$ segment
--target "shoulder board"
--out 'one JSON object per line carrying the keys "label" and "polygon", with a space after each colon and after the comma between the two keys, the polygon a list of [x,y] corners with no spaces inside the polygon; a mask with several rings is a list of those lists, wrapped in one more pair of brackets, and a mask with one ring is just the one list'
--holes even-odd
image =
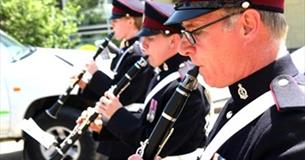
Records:
{"label": "shoulder board", "polygon": [[270,87],[274,97],[276,105],[278,111],[283,112],[281,111],[301,110],[305,110],[305,89],[304,91],[305,86],[303,85],[298,85],[296,79],[288,75],[280,75],[273,80]]}

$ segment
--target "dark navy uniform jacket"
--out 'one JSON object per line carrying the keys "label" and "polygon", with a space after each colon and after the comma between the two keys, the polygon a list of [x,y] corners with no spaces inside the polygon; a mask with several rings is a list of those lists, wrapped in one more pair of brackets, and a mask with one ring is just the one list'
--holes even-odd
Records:
{"label": "dark navy uniform jacket", "polygon": [[[111,118],[105,127],[118,138],[121,142],[116,146],[125,145],[129,146],[130,150],[121,150],[115,146],[111,147],[106,145],[101,149],[112,157],[109,159],[127,159],[130,155],[135,153],[137,148],[140,146],[140,141],[143,141],[148,138],[159,118],[164,108],[181,80],[180,77],[167,85],[154,95],[150,101],[145,107],[144,111],[140,119],[134,116],[124,108],[120,108]],[[205,117],[209,110],[209,104],[203,92],[203,88],[199,86],[199,89],[192,92],[180,116],[174,125],[175,131],[163,149],[160,155],[163,157],[166,156],[184,154],[194,150],[206,141],[204,126],[206,125]],[[186,58],[178,54],[167,61],[166,60],[167,67],[164,67],[159,74],[160,78],[158,81],[160,81],[170,74],[178,70],[180,64],[186,60]],[[146,118],[152,104],[156,107],[156,112],[154,120],[150,123]],[[103,135],[101,134],[102,143],[107,143],[107,142]]]}
{"label": "dark navy uniform jacket", "polygon": [[[113,85],[117,84],[118,82],[124,75],[134,64],[142,56],[141,53],[127,53],[121,62],[117,70],[117,74],[115,75],[114,79],[112,79],[102,72],[98,71],[93,75],[90,81],[82,92],[82,95],[87,98],[96,101],[98,101],[101,96]],[[132,80],[130,85],[120,96],[120,100],[123,105],[128,105],[134,103],[139,103],[143,102],[145,98],[145,94],[147,91],[148,84],[153,76],[153,68],[149,68],[144,71]],[[122,50],[124,51],[131,46],[140,38],[135,37],[125,42],[125,46]],[[118,62],[122,54],[117,54],[117,56],[112,60],[111,65],[111,70],[113,70]]]}
{"label": "dark navy uniform jacket", "polygon": [[[139,60],[142,55],[138,53],[127,53],[121,62],[117,70],[117,73],[113,80],[104,73],[98,70],[93,76],[91,80],[86,87],[82,92],[83,96],[96,102],[104,93],[106,91],[113,85],[115,85],[134,64],[138,60]],[[134,103],[144,103],[145,95],[147,91],[148,85],[154,74],[153,67],[148,67],[147,69],[140,73],[133,79],[128,87],[122,92],[120,96],[120,100],[123,105],[128,105]],[[103,150],[104,146],[108,149],[114,149],[107,146],[117,146],[115,148],[119,150],[129,150],[129,147],[121,144],[117,145],[117,139],[104,127],[103,132],[104,137],[108,141],[101,141],[97,149],[97,152],[102,153],[106,155],[112,157]],[[136,40],[138,40],[138,36],[125,42],[125,46],[122,50],[124,51],[132,45],[133,45]],[[122,54],[118,54],[112,61],[111,66],[112,71],[118,62]],[[93,131],[93,137],[98,140],[99,135]]]}
{"label": "dark navy uniform jacket", "polygon": [[[303,107],[299,107],[292,109],[288,109],[284,110],[285,105],[280,106],[280,111],[274,106],[268,109],[261,115],[230,138],[218,151],[221,156],[227,160],[305,160],[305,110],[304,105],[305,101],[304,94],[286,93],[276,98],[288,98],[284,102],[288,104],[295,100],[293,98],[304,98]],[[230,118],[246,105],[270,89],[270,84],[274,78],[280,75],[291,75],[299,84],[304,85],[305,78],[303,74],[299,74],[291,60],[290,56],[285,56],[251,75],[230,86],[229,87],[232,97],[223,109],[220,114],[209,137],[209,141]],[[238,93],[238,89],[241,85],[246,90],[248,97],[245,99],[241,99]]]}

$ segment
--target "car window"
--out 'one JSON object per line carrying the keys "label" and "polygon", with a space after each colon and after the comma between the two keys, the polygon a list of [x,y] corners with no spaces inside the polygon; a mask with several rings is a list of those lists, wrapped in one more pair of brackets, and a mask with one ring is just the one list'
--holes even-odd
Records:
{"label": "car window", "polygon": [[3,66],[5,62],[5,64],[13,61],[13,59],[9,53],[8,49],[7,51],[6,45],[5,47],[1,42],[0,45],[0,51],[1,63],[1,67],[3,67],[2,64]]}
{"label": "car window", "polygon": [[4,47],[9,53],[9,55],[7,56],[11,57],[11,62],[14,62],[20,60],[25,57],[32,53],[32,49],[21,44],[17,41],[5,34],[1,32],[0,37],[1,49],[3,50]]}

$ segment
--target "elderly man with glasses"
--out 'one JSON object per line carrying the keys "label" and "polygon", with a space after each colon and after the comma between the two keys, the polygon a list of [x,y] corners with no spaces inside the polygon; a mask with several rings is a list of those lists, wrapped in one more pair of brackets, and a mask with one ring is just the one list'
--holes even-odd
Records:
{"label": "elderly man with glasses", "polygon": [[219,88],[228,86],[232,97],[223,108],[209,136],[207,145],[200,159],[255,160],[303,160],[305,156],[305,101],[304,86],[305,76],[296,69],[286,48],[285,43],[288,27],[283,13],[284,9],[284,0],[183,0],[176,4],[174,13],[165,24],[181,23],[185,29],[182,33],[183,37],[180,48],[182,53],[190,57],[193,63],[200,67],[200,73],[208,85]]}
{"label": "elderly man with glasses", "polygon": [[[244,159],[305,159],[305,131],[304,127],[305,123],[305,102],[304,93],[299,85],[304,85],[304,75],[300,74],[292,62],[285,45],[285,40],[288,28],[283,14],[284,8],[284,0],[219,0],[191,1],[187,0],[176,5],[176,11],[166,23],[182,23],[186,30],[182,33],[186,36],[181,45],[181,52],[191,57],[192,61],[200,67],[200,72],[209,86],[222,87],[229,86],[232,97],[221,112],[209,136],[209,142],[202,159],[211,151],[210,146],[222,142],[213,150],[225,159],[239,160]],[[242,126],[221,142],[223,135],[221,133],[227,126],[232,130],[237,126]],[[250,107],[251,112],[244,112],[239,121],[248,121],[244,124],[236,123],[227,124],[238,118],[238,112]],[[264,101],[259,101],[253,105],[249,104],[256,100],[261,100],[263,96],[270,93],[271,96]],[[243,117],[251,117],[258,110],[263,110],[251,119]]]}

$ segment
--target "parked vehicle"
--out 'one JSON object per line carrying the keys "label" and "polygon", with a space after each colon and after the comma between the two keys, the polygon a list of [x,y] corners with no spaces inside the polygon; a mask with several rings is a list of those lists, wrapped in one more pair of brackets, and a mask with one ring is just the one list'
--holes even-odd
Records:
{"label": "parked vehicle", "polygon": [[[25,159],[38,160],[48,159],[53,149],[48,150],[43,147],[33,139],[21,131],[19,126],[22,119],[32,117],[43,130],[55,135],[59,141],[63,140],[75,126],[75,121],[80,114],[90,103],[77,95],[77,87],[72,92],[72,94],[59,113],[58,118],[54,119],[45,114],[45,110],[53,105],[60,95],[64,93],[70,83],[72,76],[78,74],[80,71],[58,59],[55,55],[61,56],[80,68],[92,58],[95,53],[69,49],[58,49],[42,48],[23,45],[2,31],[0,30],[1,77],[0,116],[0,141],[16,139],[14,140],[24,139],[24,151]],[[95,154],[95,144],[89,131],[79,140],[75,144],[68,152],[68,159],[92,159]]]}
{"label": "parked vehicle", "polygon": [[300,72],[305,74],[305,46],[304,46],[300,48],[291,53],[292,59],[297,68]]}

